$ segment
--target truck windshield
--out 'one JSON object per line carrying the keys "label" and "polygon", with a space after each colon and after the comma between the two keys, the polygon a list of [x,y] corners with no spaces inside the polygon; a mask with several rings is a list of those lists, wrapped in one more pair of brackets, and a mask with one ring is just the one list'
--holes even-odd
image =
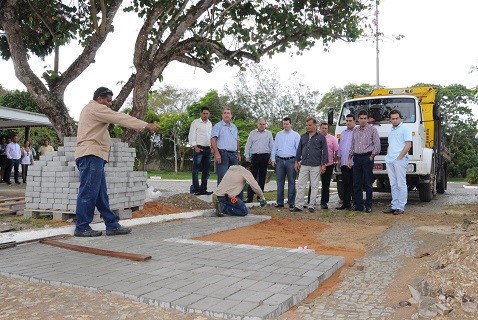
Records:
{"label": "truck windshield", "polygon": [[389,113],[394,109],[398,109],[401,113],[403,122],[407,123],[411,123],[415,122],[417,118],[416,113],[415,99],[409,98],[388,97],[386,98],[374,98],[349,101],[345,102],[339,120],[339,125],[345,125],[345,116],[351,113],[354,115],[356,120],[358,119],[358,114],[361,110],[365,110],[368,114],[370,124],[389,124],[390,122]]}

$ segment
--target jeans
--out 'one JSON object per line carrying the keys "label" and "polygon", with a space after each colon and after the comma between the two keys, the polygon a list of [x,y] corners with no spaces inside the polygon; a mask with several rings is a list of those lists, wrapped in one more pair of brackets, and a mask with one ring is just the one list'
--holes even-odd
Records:
{"label": "jeans", "polygon": [[216,164],[217,174],[217,184],[218,186],[230,166],[239,164],[235,152],[231,152],[224,150],[219,150],[221,158],[221,162],[220,164]]}
{"label": "jeans", "polygon": [[27,183],[26,182],[28,171],[29,164],[21,164],[22,170],[22,177],[23,183]]}
{"label": "jeans", "polygon": [[351,207],[351,199],[353,199],[353,168],[354,167],[350,168],[346,165],[342,165],[341,168],[342,175],[343,195],[343,206],[347,207]]}
{"label": "jeans", "polygon": [[14,180],[15,182],[19,182],[19,170],[20,160],[18,159],[8,159],[7,164],[5,168],[4,179],[5,182],[9,183],[11,179],[11,175],[12,167],[14,170]]}
{"label": "jeans", "polygon": [[91,230],[90,224],[93,220],[95,207],[97,208],[106,225],[106,230],[116,229],[120,227],[119,218],[110,208],[104,169],[106,161],[99,157],[91,155],[76,158],[76,164],[80,174],[80,184],[77,198],[76,211],[76,231],[81,232]]}
{"label": "jeans", "polygon": [[295,196],[296,192],[295,187],[296,172],[294,168],[295,159],[294,158],[287,160],[281,159],[276,156],[276,168],[277,190],[277,201],[276,201],[278,205],[284,205],[284,192],[285,178],[287,175],[288,187],[288,202],[289,206],[294,206],[295,202]]}
{"label": "jeans", "polygon": [[327,205],[329,201],[330,197],[330,185],[333,171],[334,167],[334,163],[333,165],[326,166],[326,171],[320,176],[322,184],[321,195],[321,205]]}
{"label": "jeans", "polygon": [[[258,183],[258,184],[262,191],[264,191],[265,181],[266,181],[267,169],[270,157],[270,154],[265,153],[263,154],[252,154],[251,159],[251,172],[254,177]],[[254,196],[254,192],[250,186],[248,187],[247,200],[252,201]]]}
{"label": "jeans", "polygon": [[[372,208],[372,202],[373,190],[372,186],[373,178],[373,167],[374,161],[370,159],[370,155],[353,155],[353,176],[354,200],[356,209],[363,210],[365,204],[365,208]],[[365,187],[366,193],[366,198],[364,204],[363,193],[363,187]]]}
{"label": "jeans", "polygon": [[406,203],[407,203],[408,189],[406,181],[406,169],[408,165],[408,158],[405,157],[400,160],[397,159],[391,163],[387,163],[387,170],[390,182],[392,198],[391,205],[391,209],[397,209],[404,210]]}
{"label": "jeans", "polygon": [[[198,153],[193,151],[193,159],[192,180],[192,184],[191,193],[200,192],[207,192],[207,184],[210,173],[210,167],[211,151],[210,147],[201,147],[202,151]],[[199,185],[198,174],[200,170],[202,172],[201,181],[201,185]]]}
{"label": "jeans", "polygon": [[245,204],[240,197],[236,197],[237,201],[233,204],[228,197],[222,196],[218,196],[219,207],[220,211],[224,214],[236,216],[246,216],[248,213],[248,209]]}
{"label": "jeans", "polygon": [[304,197],[304,193],[308,183],[310,180],[310,200],[308,204],[308,208],[314,208],[316,204],[316,200],[319,186],[320,178],[320,166],[308,166],[302,165],[300,168],[297,186],[297,190],[298,190],[295,201],[295,207],[302,209],[305,202]]}

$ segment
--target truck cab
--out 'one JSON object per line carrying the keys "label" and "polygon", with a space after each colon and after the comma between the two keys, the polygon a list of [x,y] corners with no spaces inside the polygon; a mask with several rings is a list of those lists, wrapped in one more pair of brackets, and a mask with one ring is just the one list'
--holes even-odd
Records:
{"label": "truck cab", "polygon": [[[335,131],[335,135],[339,141],[341,132],[346,129],[345,118],[347,114],[354,113],[356,120],[359,112],[365,110],[369,117],[368,123],[376,127],[380,137],[381,151],[375,158],[373,172],[375,190],[381,192],[390,192],[390,187],[385,160],[388,146],[388,135],[391,129],[390,116],[390,111],[396,109],[400,111],[402,116],[402,122],[412,130],[412,146],[408,154],[409,162],[407,169],[407,183],[409,191],[417,190],[421,201],[429,202],[436,192],[443,193],[446,188],[446,161],[442,154],[441,125],[438,106],[436,102],[436,90],[431,87],[415,87],[413,88],[404,88],[390,89],[382,88],[373,90],[370,96],[351,99],[344,102],[340,111]],[[340,169],[337,165],[334,173],[337,183],[340,199],[344,195]]]}

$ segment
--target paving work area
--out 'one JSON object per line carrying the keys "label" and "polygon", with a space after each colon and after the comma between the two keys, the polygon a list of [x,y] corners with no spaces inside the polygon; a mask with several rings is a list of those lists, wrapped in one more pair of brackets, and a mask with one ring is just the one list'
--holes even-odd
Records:
{"label": "paving work area", "polygon": [[227,319],[266,319],[278,316],[302,300],[345,263],[343,257],[318,255],[312,250],[277,248],[247,245],[238,245],[191,240],[195,237],[257,223],[269,218],[258,216],[220,218],[206,217],[155,224],[151,224],[134,227],[132,234],[124,236],[89,238],[71,238],[60,241],[67,243],[91,247],[153,256],[149,261],[139,262],[77,252],[37,243],[25,244],[3,250],[0,265],[0,274],[11,277],[52,284],[106,291],[151,305],[177,309],[183,312],[199,312],[208,316]]}

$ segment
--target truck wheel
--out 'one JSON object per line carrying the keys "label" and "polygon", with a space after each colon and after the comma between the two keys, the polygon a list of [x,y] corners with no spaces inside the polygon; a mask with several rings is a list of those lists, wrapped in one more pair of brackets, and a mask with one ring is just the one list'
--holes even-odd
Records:
{"label": "truck wheel", "polygon": [[446,168],[444,167],[440,170],[442,171],[440,175],[441,176],[441,180],[437,180],[436,187],[437,193],[442,194],[444,193],[447,188],[447,175]]}
{"label": "truck wheel", "polygon": [[340,200],[343,201],[344,197],[344,189],[343,185],[342,176],[337,176],[337,187],[338,195]]}
{"label": "truck wheel", "polygon": [[429,176],[426,177],[430,180],[429,181],[428,183],[420,183],[418,184],[419,198],[421,202],[429,202],[432,200],[433,196],[432,181]]}

